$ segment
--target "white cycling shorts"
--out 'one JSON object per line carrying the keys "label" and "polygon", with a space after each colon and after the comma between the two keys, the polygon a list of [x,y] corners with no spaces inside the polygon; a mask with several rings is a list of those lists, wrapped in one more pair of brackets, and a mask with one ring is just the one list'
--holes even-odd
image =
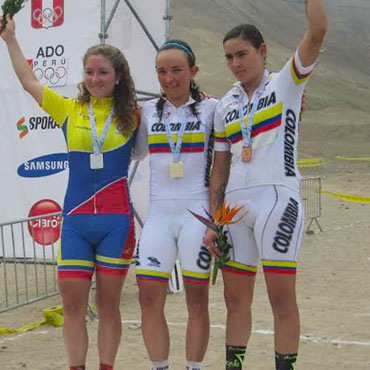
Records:
{"label": "white cycling shorts", "polygon": [[154,281],[167,283],[172,272],[177,255],[180,261],[184,283],[205,284],[209,282],[211,266],[211,257],[208,251],[202,242],[207,227],[194,217],[187,209],[206,217],[204,209],[208,209],[208,201],[204,200],[159,200],[151,201],[148,216],[139,240],[137,251],[137,257],[136,276],[138,281]]}
{"label": "white cycling shorts", "polygon": [[236,224],[229,226],[229,239],[233,245],[229,260],[223,270],[246,275],[255,275],[259,261],[261,260],[264,272],[269,273],[296,274],[297,262],[304,226],[304,213],[299,193],[285,186],[273,185],[267,185],[238,190],[227,194],[226,199],[231,205],[244,206],[244,211],[248,212],[244,218]]}

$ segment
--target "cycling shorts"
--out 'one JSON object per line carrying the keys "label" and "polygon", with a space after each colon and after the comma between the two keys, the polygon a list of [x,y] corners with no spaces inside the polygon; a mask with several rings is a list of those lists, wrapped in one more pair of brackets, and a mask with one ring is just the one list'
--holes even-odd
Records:
{"label": "cycling shorts", "polygon": [[205,234],[206,227],[191,214],[188,209],[201,215],[205,216],[204,209],[208,209],[208,201],[204,200],[179,200],[156,200],[151,202],[148,216],[138,243],[136,275],[138,282],[143,281],[151,281],[167,283],[169,279],[174,266],[177,255],[180,261],[184,283],[205,284],[209,283],[211,264],[211,256],[202,241]]}
{"label": "cycling shorts", "polygon": [[263,271],[267,273],[296,274],[297,260],[302,238],[304,225],[304,214],[299,193],[285,186],[267,185],[232,191],[226,197],[231,206],[236,205],[240,206],[244,205],[244,211],[248,212],[243,219],[236,224],[229,226],[229,238],[233,245],[229,260],[223,270],[245,275],[256,275],[259,260],[262,260]]}
{"label": "cycling shorts", "polygon": [[64,216],[61,237],[61,242],[58,255],[58,278],[78,278],[91,279],[95,269],[101,273],[112,275],[125,275],[130,265],[135,246],[135,232],[133,219],[131,215],[121,214],[100,214],[92,215],[76,215]]}

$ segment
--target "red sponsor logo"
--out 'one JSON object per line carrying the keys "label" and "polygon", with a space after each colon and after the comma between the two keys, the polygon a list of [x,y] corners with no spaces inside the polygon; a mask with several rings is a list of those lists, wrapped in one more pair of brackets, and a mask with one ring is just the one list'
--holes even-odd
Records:
{"label": "red sponsor logo", "polygon": [[[55,243],[60,237],[62,216],[59,215],[52,216],[28,221],[28,230],[31,236],[35,242],[41,245],[50,245]],[[62,209],[58,203],[50,199],[45,199],[37,202],[32,206],[30,211],[28,217],[35,217],[50,214],[57,213],[62,211]]]}
{"label": "red sponsor logo", "polygon": [[32,0],[31,5],[31,21],[32,27],[38,29],[42,28],[46,28],[57,27],[62,25],[64,21],[64,0]]}

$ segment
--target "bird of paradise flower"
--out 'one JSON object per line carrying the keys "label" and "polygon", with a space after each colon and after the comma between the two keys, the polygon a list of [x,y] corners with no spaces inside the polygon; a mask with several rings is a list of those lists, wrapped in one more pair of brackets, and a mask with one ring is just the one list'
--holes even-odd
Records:
{"label": "bird of paradise flower", "polygon": [[217,237],[216,244],[219,249],[221,253],[220,258],[214,262],[214,265],[212,277],[212,285],[214,285],[217,278],[218,270],[230,260],[229,253],[233,246],[228,242],[227,237],[228,231],[223,229],[225,225],[230,225],[238,223],[247,213],[247,211],[242,214],[239,218],[235,219],[233,218],[245,207],[243,206],[239,207],[235,205],[232,209],[228,203],[224,202],[220,208],[218,209],[214,218],[210,214],[210,213],[204,210],[208,218],[198,214],[190,210],[188,210],[191,214],[208,227],[217,232]]}

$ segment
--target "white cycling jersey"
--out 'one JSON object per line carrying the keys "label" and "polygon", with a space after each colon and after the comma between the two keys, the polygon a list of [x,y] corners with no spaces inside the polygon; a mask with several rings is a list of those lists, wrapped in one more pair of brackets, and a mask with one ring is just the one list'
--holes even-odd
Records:
{"label": "white cycling jersey", "polygon": [[241,128],[240,109],[242,100],[248,101],[244,108],[245,124],[248,125],[248,115],[253,109],[240,82],[236,84],[218,103],[215,114],[215,151],[229,151],[233,154],[232,159],[230,175],[226,192],[263,185],[283,185],[299,192],[300,174],[297,165],[298,124],[301,106],[301,101],[304,88],[315,65],[303,67],[297,50],[293,58],[289,60],[280,72],[265,76],[253,121],[251,138],[252,157],[250,162],[243,162],[241,158],[243,139]]}
{"label": "white cycling jersey", "polygon": [[[186,104],[176,107],[168,101],[164,102],[163,119],[159,118],[156,107],[158,99],[147,101],[142,110],[141,121],[137,136],[133,155],[134,159],[143,159],[149,150],[151,175],[150,184],[150,200],[171,199],[208,199],[208,187],[213,147],[213,125],[215,106],[219,100],[213,99],[205,99],[197,104],[197,117],[192,112],[190,106],[194,101],[191,97]],[[182,143],[180,159],[183,164],[184,177],[172,178],[170,174],[170,165],[173,160],[165,123],[170,124],[172,134],[175,144],[178,139],[181,125],[186,122]]]}

